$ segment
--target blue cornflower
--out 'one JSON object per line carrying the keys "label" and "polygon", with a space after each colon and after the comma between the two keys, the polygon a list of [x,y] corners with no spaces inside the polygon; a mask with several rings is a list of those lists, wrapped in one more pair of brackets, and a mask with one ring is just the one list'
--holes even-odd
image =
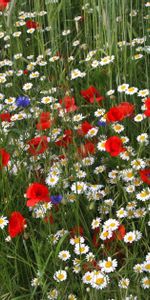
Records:
{"label": "blue cornflower", "polygon": [[106,124],[106,122],[102,121],[100,120],[102,119],[100,119],[97,124],[99,126],[105,126]]}
{"label": "blue cornflower", "polygon": [[59,204],[62,200],[63,196],[61,195],[54,195],[56,196],[52,196],[50,197],[52,204]]}
{"label": "blue cornflower", "polygon": [[18,107],[23,107],[24,108],[28,106],[29,104],[30,106],[30,99],[26,96],[19,96],[17,97],[15,102]]}

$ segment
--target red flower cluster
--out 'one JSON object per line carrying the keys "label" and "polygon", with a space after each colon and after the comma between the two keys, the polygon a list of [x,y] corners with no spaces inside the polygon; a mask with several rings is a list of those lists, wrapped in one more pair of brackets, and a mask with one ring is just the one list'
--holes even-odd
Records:
{"label": "red flower cluster", "polygon": [[77,131],[80,136],[83,136],[87,134],[89,130],[93,128],[93,127],[89,122],[85,121],[81,124],[80,130],[79,128],[78,131]]}
{"label": "red flower cluster", "polygon": [[1,148],[0,151],[0,169],[3,167],[7,166],[8,163],[10,159],[10,154],[7,152],[6,151],[4,148]]}
{"label": "red flower cluster", "polygon": [[115,107],[112,107],[107,113],[107,122],[111,122],[122,121],[123,119],[132,115],[134,111],[134,105],[133,105],[128,102],[122,102],[122,103]]}
{"label": "red flower cluster", "polygon": [[31,207],[35,205],[40,202],[49,202],[50,200],[49,191],[47,187],[44,185],[36,182],[34,183],[33,183],[28,187],[26,192],[26,196],[29,200],[28,199],[26,205],[29,207]]}
{"label": "red flower cluster", "polygon": [[80,92],[84,99],[85,99],[92,104],[93,103],[95,102],[93,101],[100,102],[104,99],[104,97],[100,95],[99,91],[93,86],[90,86],[89,88],[85,90],[81,90],[81,92]]}
{"label": "red flower cluster", "polygon": [[35,155],[34,156],[42,153],[45,152],[48,147],[48,143],[47,138],[46,136],[39,136],[41,137],[36,137],[27,142],[27,144],[31,147],[29,147],[28,151],[31,155]]}
{"label": "red flower cluster", "polygon": [[146,110],[145,109],[144,114],[148,117],[150,117],[150,97],[148,98],[147,98],[145,102]]}
{"label": "red flower cluster", "polygon": [[0,115],[0,119],[3,123],[3,121],[8,122],[12,121],[11,120],[11,116],[10,113],[4,112],[6,113],[1,113]]}
{"label": "red flower cluster", "polygon": [[82,227],[77,225],[75,226],[74,227],[70,229],[70,233],[71,237],[75,238],[73,237],[77,236],[83,236],[84,231]]}
{"label": "red flower cluster", "polygon": [[20,234],[24,231],[26,223],[26,220],[25,219],[20,212],[16,211],[14,211],[11,215],[9,221],[8,228],[8,232],[11,238],[13,238]]}
{"label": "red flower cluster", "polygon": [[4,10],[7,6],[11,0],[0,0],[0,10]]}
{"label": "red flower cluster", "polygon": [[126,149],[123,148],[123,144],[121,139],[117,136],[113,136],[109,138],[108,138],[105,144],[105,150],[110,153],[110,155],[114,157],[115,156],[117,156]]}
{"label": "red flower cluster", "polygon": [[62,107],[66,109],[67,112],[73,112],[77,110],[78,108],[75,103],[75,99],[72,97],[67,96],[65,97],[58,102],[62,105]]}
{"label": "red flower cluster", "polygon": [[[108,244],[114,240],[123,240],[124,237],[126,233],[126,230],[124,225],[120,225],[117,230],[114,231],[112,237],[108,239],[107,239],[103,242],[106,244]],[[100,229],[98,228],[97,227],[94,231],[93,240],[93,244],[95,248],[96,246],[96,248],[100,246],[99,237]]]}
{"label": "red flower cluster", "polygon": [[142,181],[150,185],[150,168],[148,169],[140,170],[140,171],[139,174],[140,172],[140,176],[142,180]]}
{"label": "red flower cluster", "polygon": [[36,22],[31,20],[27,20],[26,23],[26,27],[29,29],[34,28],[32,29],[37,29],[39,26],[40,25]]}
{"label": "red flower cluster", "polygon": [[72,130],[68,129],[64,131],[64,133],[63,137],[62,137],[54,143],[56,144],[56,145],[61,147],[65,147],[66,148],[71,142],[72,144]]}
{"label": "red flower cluster", "polygon": [[40,115],[40,119],[36,126],[37,129],[40,130],[44,130],[50,128],[52,124],[52,122],[50,118],[50,112],[42,112]]}
{"label": "red flower cluster", "polygon": [[82,157],[82,158],[86,157],[90,154],[94,154],[95,152],[95,146],[92,142],[88,141],[84,144],[80,144],[82,145],[78,148],[77,152],[78,150],[78,152]]}

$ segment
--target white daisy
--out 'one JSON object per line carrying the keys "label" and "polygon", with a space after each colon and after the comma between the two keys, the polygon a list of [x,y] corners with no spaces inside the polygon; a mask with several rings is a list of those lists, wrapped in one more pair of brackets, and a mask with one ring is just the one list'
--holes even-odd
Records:
{"label": "white daisy", "polygon": [[3,229],[4,229],[5,225],[6,227],[8,223],[9,223],[7,219],[7,217],[6,217],[2,215],[1,217],[0,215],[0,228]]}
{"label": "white daisy", "polygon": [[65,270],[60,270],[55,272],[53,277],[57,282],[61,282],[66,280],[67,278],[67,274]]}
{"label": "white daisy", "polygon": [[111,260],[113,259],[110,257],[109,256],[107,260],[100,261],[99,264],[100,267],[102,272],[107,273],[109,273],[114,272],[118,264],[116,259]]}

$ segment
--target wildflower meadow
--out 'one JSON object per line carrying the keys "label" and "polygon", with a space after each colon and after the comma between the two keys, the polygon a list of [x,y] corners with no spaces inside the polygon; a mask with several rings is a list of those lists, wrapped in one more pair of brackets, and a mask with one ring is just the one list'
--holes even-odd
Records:
{"label": "wildflower meadow", "polygon": [[150,205],[150,101],[150,2],[145,0],[0,0],[0,300],[148,300],[150,283],[149,215]]}

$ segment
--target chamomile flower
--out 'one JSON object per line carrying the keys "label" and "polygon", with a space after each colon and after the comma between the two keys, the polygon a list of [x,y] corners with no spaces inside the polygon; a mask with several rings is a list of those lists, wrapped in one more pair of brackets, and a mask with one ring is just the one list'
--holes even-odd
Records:
{"label": "chamomile flower", "polygon": [[85,191],[87,187],[85,183],[81,181],[79,181],[77,182],[72,184],[71,189],[74,193],[79,194],[85,193],[83,192]]}
{"label": "chamomile flower", "polygon": [[143,121],[145,117],[144,114],[137,114],[134,118],[135,123],[136,122],[140,122]]}
{"label": "chamomile flower", "polygon": [[49,290],[51,291],[47,293],[47,298],[50,300],[56,300],[58,297],[58,290],[56,289],[51,289],[53,290]]}
{"label": "chamomile flower", "polygon": [[132,58],[133,60],[137,60],[142,58],[143,56],[143,54],[139,53],[137,54],[135,54]]}
{"label": "chamomile flower", "polygon": [[130,87],[124,92],[128,95],[132,95],[136,93],[137,93],[138,89],[139,88],[134,87]]}
{"label": "chamomile flower", "polygon": [[110,90],[108,91],[107,91],[106,95],[109,96],[113,95],[115,92],[115,90]]}
{"label": "chamomile flower", "polygon": [[145,277],[141,280],[141,286],[145,289],[150,288],[150,280],[147,276]]}
{"label": "chamomile flower", "polygon": [[124,242],[126,243],[130,243],[130,244],[134,242],[136,240],[136,236],[135,232],[129,232],[125,234],[124,238]]}
{"label": "chamomile flower", "polygon": [[91,225],[92,229],[98,228],[99,227],[101,223],[101,219],[97,217],[97,218],[93,220]]}
{"label": "chamomile flower", "polygon": [[37,70],[36,72],[32,72],[29,76],[30,79],[38,78],[40,74]]}
{"label": "chamomile flower", "polygon": [[133,268],[134,272],[140,274],[138,273],[143,273],[143,264],[136,264]]}
{"label": "chamomile flower", "polygon": [[121,93],[124,92],[126,92],[127,88],[128,90],[129,84],[124,83],[124,84],[118,86],[117,91]]}
{"label": "chamomile flower", "polygon": [[6,217],[2,215],[1,217],[0,215],[0,228],[3,229],[4,229],[5,225],[6,227],[8,223],[7,217]]}
{"label": "chamomile flower", "polygon": [[63,261],[68,261],[66,260],[70,259],[71,256],[69,251],[65,250],[61,251],[60,251],[58,255],[59,258]]}
{"label": "chamomile flower", "polygon": [[45,181],[47,185],[53,187],[58,183],[59,179],[59,177],[57,176],[52,176],[51,174],[49,175],[48,176]]}
{"label": "chamomile flower", "polygon": [[110,257],[109,256],[107,260],[100,261],[99,264],[100,267],[102,272],[107,273],[109,273],[114,272],[118,264],[116,259],[111,260],[113,259]]}
{"label": "chamomile flower", "polygon": [[132,161],[131,162],[131,166],[134,168],[132,169],[139,170],[143,168],[145,168],[146,164],[145,163],[142,159],[136,159]]}
{"label": "chamomile flower", "polygon": [[111,230],[103,230],[100,234],[100,239],[105,241],[106,239],[110,239],[111,238],[113,234]]}
{"label": "chamomile flower", "polygon": [[95,116],[98,117],[103,116],[105,114],[106,110],[104,109],[97,109],[94,113]]}
{"label": "chamomile flower", "polygon": [[82,278],[83,283],[87,284],[91,284],[93,277],[93,273],[88,271],[89,272],[86,272]]}
{"label": "chamomile flower", "polygon": [[133,180],[135,176],[132,169],[126,169],[122,171],[121,174],[123,181],[124,181],[128,182]]}
{"label": "chamomile flower", "polygon": [[29,28],[27,31],[27,33],[32,34],[35,32],[35,28]]}
{"label": "chamomile flower", "polygon": [[60,270],[55,272],[53,277],[55,281],[56,280],[57,282],[61,282],[66,280],[67,278],[67,272],[64,270]]}
{"label": "chamomile flower", "polygon": [[33,278],[31,282],[31,286],[34,287],[36,287],[40,285],[40,278],[38,277],[34,278]]}
{"label": "chamomile flower", "polygon": [[33,86],[33,84],[31,83],[27,83],[23,85],[22,89],[25,91],[26,91],[30,90]]}
{"label": "chamomile flower", "polygon": [[79,122],[84,118],[82,114],[76,114],[78,115],[74,115],[73,118],[73,122]]}
{"label": "chamomile flower", "polygon": [[124,126],[120,124],[113,124],[112,127],[115,132],[119,133],[123,131],[124,130]]}
{"label": "chamomile flower", "polygon": [[70,76],[71,76],[71,80],[75,79],[79,77],[82,77],[80,78],[85,77],[86,73],[84,72],[82,72],[78,69],[74,69],[73,71],[72,69]]}
{"label": "chamomile flower", "polygon": [[123,208],[119,209],[116,213],[117,217],[119,218],[123,218],[127,217],[127,211]]}
{"label": "chamomile flower", "polygon": [[68,297],[68,300],[77,300],[77,298],[74,294],[70,294]]}
{"label": "chamomile flower", "polygon": [[140,144],[143,143],[144,145],[144,142],[147,146],[149,142],[148,139],[148,134],[147,133],[143,133],[137,136],[137,140]]}
{"label": "chamomile flower", "polygon": [[91,252],[89,252],[86,256],[86,260],[89,262],[91,262],[95,259],[95,255]]}
{"label": "chamomile flower", "polygon": [[146,188],[141,191],[142,192],[137,193],[136,197],[138,200],[145,201],[150,199],[150,189],[148,188]]}
{"label": "chamomile flower", "polygon": [[92,287],[98,290],[101,289],[105,288],[108,284],[109,280],[108,276],[103,274],[99,271],[98,271],[94,273],[91,284]]}
{"label": "chamomile flower", "polygon": [[84,244],[85,239],[81,236],[75,236],[75,237],[70,239],[70,244],[73,245],[80,244]]}
{"label": "chamomile flower", "polygon": [[94,157],[90,156],[89,157],[85,157],[82,161],[83,166],[89,166],[93,165],[95,160]]}
{"label": "chamomile flower", "polygon": [[75,247],[74,251],[76,255],[77,254],[78,255],[85,254],[89,251],[89,247],[87,245],[83,244],[76,244]]}
{"label": "chamomile flower", "polygon": [[4,100],[6,101],[3,101],[7,104],[11,105],[15,103],[16,98],[14,97],[10,97]]}
{"label": "chamomile flower", "polygon": [[46,104],[47,104],[51,103],[55,101],[55,98],[51,96],[45,96],[41,99],[41,103]]}
{"label": "chamomile flower", "polygon": [[106,140],[102,140],[104,141],[98,142],[97,147],[98,150],[101,151],[106,151],[105,146]]}
{"label": "chamomile flower", "polygon": [[122,278],[119,282],[119,284],[118,284],[120,288],[127,289],[128,289],[129,284],[130,282],[128,278]]}
{"label": "chamomile flower", "polygon": [[66,36],[70,34],[71,32],[71,30],[69,29],[67,29],[63,31],[62,34],[64,36]]}
{"label": "chamomile flower", "polygon": [[119,222],[115,219],[110,219],[106,221],[105,220],[103,227],[104,230],[107,231],[112,231],[117,230],[119,226]]}
{"label": "chamomile flower", "polygon": [[91,137],[89,138],[96,136],[98,132],[99,128],[94,127],[90,129],[86,135],[86,137]]}
{"label": "chamomile flower", "polygon": [[149,95],[149,90],[147,89],[143,89],[145,90],[139,90],[138,95],[140,97],[145,97]]}
{"label": "chamomile flower", "polygon": [[102,66],[106,65],[114,61],[115,58],[113,54],[112,56],[107,56],[101,59],[100,63],[98,63]]}
{"label": "chamomile flower", "polygon": [[149,261],[147,260],[148,261],[144,262],[142,266],[143,266],[143,270],[146,272],[150,273],[150,259]]}

